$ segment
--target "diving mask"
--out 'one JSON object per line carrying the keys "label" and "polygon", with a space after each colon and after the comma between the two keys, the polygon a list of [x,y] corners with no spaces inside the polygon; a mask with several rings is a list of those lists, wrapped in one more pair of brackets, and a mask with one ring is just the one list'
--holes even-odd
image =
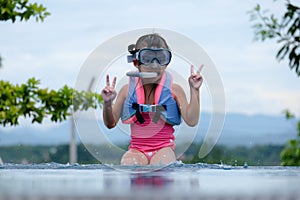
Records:
{"label": "diving mask", "polygon": [[165,66],[169,64],[171,60],[172,56],[171,51],[167,49],[161,48],[144,48],[142,49],[141,49],[135,53],[132,54],[127,57],[128,62],[133,62],[134,59],[138,60],[140,66],[140,64],[142,64],[146,66],[150,65],[155,59],[161,66]]}

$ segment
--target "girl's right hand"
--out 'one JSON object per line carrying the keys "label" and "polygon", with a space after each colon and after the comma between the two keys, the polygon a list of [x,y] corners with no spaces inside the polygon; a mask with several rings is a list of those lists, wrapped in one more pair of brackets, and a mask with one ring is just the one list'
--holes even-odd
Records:
{"label": "girl's right hand", "polygon": [[102,90],[101,95],[102,93],[102,97],[105,103],[106,102],[111,102],[115,99],[117,94],[115,88],[116,81],[116,77],[114,77],[111,87],[110,84],[109,75],[107,75],[106,78],[106,87]]}

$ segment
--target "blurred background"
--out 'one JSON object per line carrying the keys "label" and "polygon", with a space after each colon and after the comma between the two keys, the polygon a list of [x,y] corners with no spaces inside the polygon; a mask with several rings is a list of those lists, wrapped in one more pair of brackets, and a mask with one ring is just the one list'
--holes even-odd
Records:
{"label": "blurred background", "polygon": [[[208,157],[202,159],[196,158],[204,134],[208,127],[211,114],[210,107],[205,102],[201,104],[201,118],[198,132],[192,145],[180,159],[186,162],[203,162],[235,164],[242,165],[246,163],[253,165],[280,165],[280,153],[288,141],[297,136],[297,119],[287,120],[283,110],[289,110],[299,118],[300,110],[300,90],[299,77],[294,71],[289,69],[287,59],[280,61],[276,60],[276,54],[280,47],[274,40],[254,41],[255,36],[249,12],[259,3],[261,7],[280,18],[284,14],[286,1],[241,1],[235,0],[223,1],[219,0],[205,1],[131,1],[127,0],[107,1],[81,1],[77,0],[69,1],[39,1],[33,1],[44,6],[51,15],[38,22],[33,18],[25,22],[0,21],[0,52],[1,58],[0,79],[15,84],[25,83],[29,78],[34,77],[40,81],[40,87],[57,90],[65,85],[73,87],[79,72],[83,64],[92,51],[104,42],[114,36],[127,31],[144,28],[167,29],[183,34],[200,45],[214,62],[223,82],[226,98],[226,117],[224,127],[217,145]],[[45,119],[42,124],[32,124],[30,119],[21,118],[16,126],[0,126],[0,154],[2,162],[13,163],[69,162],[69,146],[72,124],[70,120],[54,123],[49,119]],[[76,135],[79,163],[99,163],[89,153]],[[128,141],[121,138],[119,142],[125,149]],[[130,45],[136,41],[129,41]]]}

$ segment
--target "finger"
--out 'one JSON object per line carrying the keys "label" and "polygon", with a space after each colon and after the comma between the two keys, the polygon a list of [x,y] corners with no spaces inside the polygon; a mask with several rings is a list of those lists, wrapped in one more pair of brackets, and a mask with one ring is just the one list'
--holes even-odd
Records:
{"label": "finger", "polygon": [[204,66],[204,64],[202,64],[197,71],[197,72],[199,75],[202,70]]}
{"label": "finger", "polygon": [[191,75],[195,74],[194,73],[194,67],[195,66],[191,65]]}
{"label": "finger", "polygon": [[103,91],[103,93],[107,94],[108,92],[109,94],[109,89],[108,88],[104,88]]}
{"label": "finger", "polygon": [[116,83],[116,79],[118,78],[114,77],[112,84],[112,88],[115,88]]}
{"label": "finger", "polygon": [[107,74],[106,79],[106,86],[110,86],[109,74],[108,76]]}

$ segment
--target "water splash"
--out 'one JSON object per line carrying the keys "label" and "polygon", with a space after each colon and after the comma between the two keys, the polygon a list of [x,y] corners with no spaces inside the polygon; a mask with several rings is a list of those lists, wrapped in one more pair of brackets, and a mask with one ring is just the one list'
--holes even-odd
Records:
{"label": "water splash", "polygon": [[[152,170],[156,171],[157,167],[155,165],[139,166],[138,165],[128,166],[124,165],[124,166],[120,165],[104,164],[77,164],[79,163],[71,164],[68,163],[64,164],[52,162],[48,162],[50,163],[29,164],[25,164],[5,163],[1,165],[0,164],[0,169],[83,169],[81,170],[88,169],[95,169],[112,170],[117,169],[124,170],[128,170],[132,171],[139,170],[151,171]],[[224,163],[218,164],[197,163],[193,164],[186,164],[181,161],[177,161],[159,170],[165,171],[182,170],[208,169],[222,169],[226,170],[233,169],[239,169],[246,168],[243,166],[234,166],[223,164]]]}

